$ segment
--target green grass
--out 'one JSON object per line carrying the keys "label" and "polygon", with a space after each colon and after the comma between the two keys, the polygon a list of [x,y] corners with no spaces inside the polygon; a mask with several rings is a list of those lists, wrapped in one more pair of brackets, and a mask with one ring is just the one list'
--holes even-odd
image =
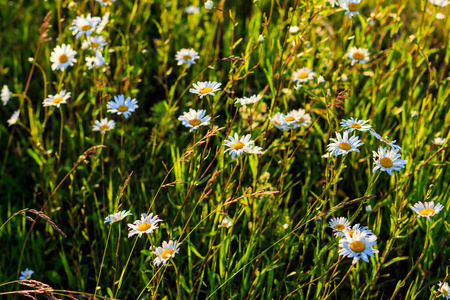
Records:
{"label": "green grass", "polygon": [[[215,8],[208,12],[200,1],[118,1],[112,6],[101,7],[96,1],[0,1],[0,86],[7,85],[14,95],[1,109],[0,142],[1,171],[0,176],[0,296],[21,299],[20,290],[40,290],[18,284],[20,274],[26,267],[35,271],[31,278],[51,286],[55,297],[80,295],[127,299],[145,295],[149,299],[434,299],[440,296],[437,283],[447,278],[450,255],[449,234],[449,153],[446,142],[442,147],[432,143],[436,136],[447,138],[450,126],[449,83],[449,10],[424,1],[363,1],[358,7],[360,15],[349,19],[341,8],[319,1],[215,1]],[[401,158],[408,161],[405,168],[390,176],[385,172],[373,172],[373,153],[381,143],[367,132],[357,132],[364,143],[359,152],[330,159],[322,158],[341,121],[352,117],[367,120],[377,133],[395,140],[402,147]],[[376,234],[378,254],[368,263],[338,256],[339,241],[328,227],[329,219],[342,216],[369,228]],[[101,16],[110,11],[109,22],[102,34],[109,43],[102,52],[108,65],[88,70],[84,58],[93,54],[80,48],[85,36],[76,39],[69,27],[78,14]],[[223,153],[225,139],[234,132],[250,135],[266,154],[232,157]],[[311,126],[281,132],[269,123],[269,117],[303,107],[311,116]],[[63,72],[51,70],[50,55],[56,45],[71,44],[78,53],[76,64]],[[164,220],[153,234],[127,238],[127,225],[148,211]],[[165,266],[155,267],[149,247],[171,239],[183,242],[177,255]],[[207,125],[191,133],[177,118],[190,109],[204,109],[214,117],[214,129]],[[119,93],[137,99],[139,108],[126,119],[108,112],[105,104]],[[418,217],[409,207],[420,201],[435,201],[445,208],[430,221]],[[198,81],[220,81],[222,90],[201,100],[188,90]],[[182,48],[194,48],[201,58],[192,67],[178,66],[174,54]],[[306,66],[318,74],[313,81],[296,90],[291,73]],[[61,108],[43,108],[42,101],[64,88],[73,95]],[[351,46],[369,49],[370,61],[353,66],[345,55]],[[91,129],[95,121],[103,117],[117,121],[116,128],[104,135]],[[260,93],[264,99],[250,109],[235,107],[236,98]],[[106,216],[119,210],[130,210],[134,215],[111,225],[103,223]],[[40,41],[40,28],[48,12],[52,12],[46,41]],[[6,120],[20,108],[19,124],[9,127]],[[235,223],[230,229],[217,227],[225,215]],[[189,5],[200,6],[199,14],[189,15],[183,11]],[[34,213],[42,210],[67,237],[54,228],[45,218]],[[327,80],[323,87],[316,84],[319,74]],[[299,26],[299,33],[289,34],[289,26]],[[446,19],[436,19],[436,13],[443,13]],[[336,98],[345,89],[347,98]],[[264,43],[258,43],[259,34],[264,35]],[[411,118],[412,111],[418,111],[418,118]]]}

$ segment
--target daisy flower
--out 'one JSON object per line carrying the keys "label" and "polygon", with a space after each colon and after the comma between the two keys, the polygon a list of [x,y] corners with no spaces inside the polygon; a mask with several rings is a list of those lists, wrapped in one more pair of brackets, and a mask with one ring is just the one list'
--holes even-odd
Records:
{"label": "daisy flower", "polygon": [[116,0],[97,0],[95,1],[101,3],[101,6],[105,6],[110,5],[114,2],[116,2]]}
{"label": "daisy flower", "polygon": [[444,298],[449,299],[450,299],[450,288],[447,282],[442,283],[441,280],[438,284],[439,288],[438,290],[442,295]]}
{"label": "daisy flower", "polygon": [[352,60],[351,66],[352,64],[352,66],[358,63],[364,64],[369,61],[369,53],[367,49],[362,48],[358,48],[353,46],[353,47],[350,48],[346,55],[346,57]]}
{"label": "daisy flower", "polygon": [[116,222],[118,222],[122,220],[126,217],[131,215],[133,214],[129,211],[123,210],[124,211],[119,211],[114,214],[111,214],[106,217],[104,223],[108,223],[112,224]]}
{"label": "daisy flower", "polygon": [[394,149],[389,150],[388,148],[384,148],[380,146],[377,152],[373,151],[375,167],[373,168],[373,172],[379,169],[382,171],[386,171],[389,175],[392,175],[392,171],[398,171],[406,166],[407,160],[400,159],[401,155]]}
{"label": "daisy flower", "polygon": [[445,138],[440,137],[436,137],[433,141],[434,144],[438,146],[442,146],[444,144],[445,140]]}
{"label": "daisy flower", "polygon": [[196,63],[195,59],[199,59],[198,53],[193,49],[188,49],[184,48],[176,52],[175,58],[178,62],[177,65],[187,64],[188,67],[192,66],[190,65]]}
{"label": "daisy flower", "polygon": [[114,120],[109,120],[106,118],[104,118],[100,120],[102,121],[95,120],[95,123],[93,127],[93,131],[101,131],[102,133],[106,133],[106,131],[108,131],[114,128],[116,124]]}
{"label": "daisy flower", "polygon": [[91,69],[95,67],[99,67],[103,65],[104,65],[105,61],[100,51],[96,49],[95,52],[95,56],[93,57],[86,57],[86,65],[87,65],[89,69]]}
{"label": "daisy flower", "polygon": [[7,85],[4,85],[1,90],[1,92],[0,97],[2,101],[4,106],[6,106],[6,105],[10,99],[11,98],[11,94],[9,89]]}
{"label": "daisy flower", "polygon": [[309,68],[300,68],[302,69],[297,69],[293,74],[293,78],[291,79],[295,82],[299,83],[304,82],[308,82],[309,80],[313,80],[315,75],[317,75]]}
{"label": "daisy flower", "polygon": [[165,240],[164,242],[163,240],[162,247],[157,247],[149,248],[151,249],[153,254],[158,256],[154,259],[154,265],[159,266],[162,262],[164,266],[165,265],[169,259],[175,257],[175,254],[179,253],[179,247],[182,243],[175,241],[170,240],[168,244]]}
{"label": "daisy flower", "polygon": [[446,0],[427,0],[432,4],[438,6],[443,7],[447,6],[450,2],[450,1]]}
{"label": "daisy flower", "polygon": [[382,137],[373,130],[369,130],[370,134],[379,140],[382,141],[391,147],[398,152],[398,151],[402,151],[402,149],[400,146],[396,145],[395,146],[396,140],[390,140],[386,137]]}
{"label": "daisy flower", "polygon": [[14,112],[10,119],[7,120],[8,126],[11,126],[17,123],[20,113],[20,110],[18,110]]}
{"label": "daisy flower", "polygon": [[344,120],[341,121],[341,127],[342,125],[346,131],[353,132],[354,130],[365,131],[369,130],[373,127],[371,125],[367,124],[365,124],[369,122],[369,120],[359,120],[356,118],[355,120],[352,116],[350,119]]}
{"label": "daisy flower", "polygon": [[194,88],[192,88],[189,90],[191,93],[198,94],[201,100],[204,96],[210,95],[215,96],[214,92],[221,90],[220,86],[223,84],[213,81],[206,81],[204,82],[197,82],[197,84],[193,83]]}
{"label": "daisy flower", "polygon": [[252,97],[248,97],[238,98],[236,101],[236,103],[238,103],[243,106],[244,105],[253,104],[257,102],[262,99],[262,96],[258,94],[254,95],[250,96]]}
{"label": "daisy flower", "polygon": [[91,17],[91,14],[88,14],[85,18],[84,15],[78,16],[76,18],[72,23],[73,26],[69,28],[72,30],[72,35],[76,35],[76,38],[79,38],[82,34],[86,34],[87,38],[88,37],[90,36],[92,31],[95,30],[101,21],[102,20],[98,17]]}
{"label": "daisy flower", "polygon": [[218,226],[220,227],[229,228],[233,226],[233,224],[231,220],[226,217],[225,216],[222,220],[220,225]]}
{"label": "daisy flower", "polygon": [[360,0],[339,0],[339,5],[347,11],[345,14],[345,15],[349,15],[350,20],[354,15],[359,15],[359,12],[357,11],[358,7],[358,4],[362,1]]}
{"label": "daisy flower", "polygon": [[106,12],[104,16],[101,18],[101,22],[100,23],[97,27],[96,32],[99,34],[103,31],[104,27],[108,24],[109,20],[109,17],[110,13],[108,12]]}
{"label": "daisy flower", "polygon": [[141,220],[137,220],[132,224],[127,224],[129,228],[128,238],[136,234],[138,234],[140,238],[145,232],[147,234],[152,233],[157,229],[159,228],[157,223],[162,222],[161,218],[160,220],[156,214],[153,218],[153,216],[152,212],[148,217],[145,213],[141,213]]}
{"label": "daisy flower", "polygon": [[339,5],[340,5],[340,0],[328,0],[329,4],[330,2],[331,7],[333,7]]}
{"label": "daisy flower", "polygon": [[412,210],[418,214],[418,217],[425,217],[430,221],[432,220],[429,218],[435,215],[441,211],[444,207],[444,206],[440,204],[434,205],[434,201],[430,201],[432,202],[419,202],[410,207]]}
{"label": "daisy flower", "polygon": [[82,44],[81,48],[85,50],[88,49],[93,49],[91,50],[100,49],[104,49],[104,48],[107,44],[106,40],[103,36],[99,35],[97,36],[91,36],[82,42]]}
{"label": "daisy flower", "polygon": [[346,231],[351,236],[349,237],[353,237],[354,232],[358,231],[362,232],[365,231],[368,236],[370,235],[374,235],[374,233],[366,226],[361,226],[360,224],[356,224],[349,228],[344,230],[340,232],[336,232],[335,235],[338,236],[345,236]]}
{"label": "daisy flower", "polygon": [[133,113],[137,107],[138,109],[137,100],[135,99],[131,99],[131,97],[127,97],[125,100],[125,96],[121,94],[122,95],[114,96],[114,101],[110,100],[107,104],[108,112],[116,113],[120,115],[123,114],[125,118],[128,118],[132,111]]}
{"label": "daisy flower", "polygon": [[247,150],[250,145],[254,144],[254,141],[250,141],[251,136],[250,134],[243,136],[240,139],[237,133],[235,133],[233,138],[230,134],[229,138],[228,136],[229,140],[225,140],[224,145],[228,147],[229,148],[224,151],[224,155],[228,150],[234,160],[235,156],[239,156],[244,152]]}
{"label": "daisy flower", "polygon": [[257,146],[253,145],[249,145],[244,152],[246,154],[263,154],[266,152],[262,151],[262,147]]}
{"label": "daisy flower", "polygon": [[24,271],[21,271],[21,277],[20,275],[19,280],[28,280],[32,277],[30,276],[35,272],[31,270],[30,271],[27,267]]}
{"label": "daisy flower", "polygon": [[285,122],[286,116],[278,112],[273,117],[269,117],[269,119],[272,125],[273,125],[280,130],[286,130],[286,131],[290,129],[288,124]]}
{"label": "daisy flower", "polygon": [[196,6],[190,5],[192,6],[189,6],[185,8],[185,12],[188,14],[196,14],[200,12],[200,8]]}
{"label": "daisy flower", "polygon": [[338,217],[340,218],[332,218],[329,222],[329,226],[333,231],[334,232],[341,232],[345,231],[350,230],[351,223],[350,222],[347,218],[343,217]]}
{"label": "daisy flower", "polygon": [[377,237],[374,235],[368,235],[367,231],[362,231],[356,230],[351,237],[348,232],[345,232],[345,237],[339,241],[339,246],[341,249],[337,252],[342,256],[353,257],[352,264],[354,264],[360,259],[369,262],[368,256],[374,256],[374,254],[380,252],[376,249],[370,248],[376,244]]}
{"label": "daisy flower", "polygon": [[294,130],[295,128],[302,126],[307,126],[311,124],[311,118],[309,114],[304,112],[306,111],[303,109],[299,109],[297,110],[293,110],[288,113],[288,117],[294,117],[296,121],[291,124]]}
{"label": "daisy flower", "polygon": [[61,104],[66,104],[68,99],[71,97],[71,93],[69,91],[67,94],[65,90],[62,90],[62,91],[54,95],[50,95],[43,101],[43,105],[44,107],[51,106],[55,106],[58,108],[59,108]]}
{"label": "daisy flower", "polygon": [[336,132],[335,131],[337,139],[330,138],[330,140],[334,142],[332,143],[331,143],[327,146],[327,150],[332,154],[336,156],[341,155],[339,154],[346,155],[352,151],[358,152],[360,151],[356,148],[364,144],[360,141],[358,136],[352,136],[349,140],[348,135],[348,131],[343,132],[343,137],[341,137],[340,133]]}
{"label": "daisy flower", "polygon": [[58,70],[64,71],[67,67],[72,66],[77,60],[74,56],[78,53],[74,50],[72,50],[72,46],[69,44],[70,45],[62,44],[64,45],[60,46],[59,45],[55,47],[51,54],[50,60],[53,64],[52,65],[52,69],[53,71]]}
{"label": "daisy flower", "polygon": [[206,126],[208,125],[211,118],[211,117],[207,115],[205,117],[206,111],[204,110],[199,110],[197,111],[193,109],[189,109],[189,112],[185,112],[178,118],[182,123],[185,127],[191,127],[190,132],[196,130],[201,126]]}

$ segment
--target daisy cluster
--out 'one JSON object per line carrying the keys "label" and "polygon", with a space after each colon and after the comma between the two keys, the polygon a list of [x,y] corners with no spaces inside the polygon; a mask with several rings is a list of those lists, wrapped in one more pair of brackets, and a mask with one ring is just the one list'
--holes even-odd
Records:
{"label": "daisy cluster", "polygon": [[292,110],[286,114],[278,113],[271,117],[269,119],[272,125],[281,130],[287,131],[293,129],[303,126],[308,127],[311,123],[311,116],[303,109],[299,109],[297,110]]}

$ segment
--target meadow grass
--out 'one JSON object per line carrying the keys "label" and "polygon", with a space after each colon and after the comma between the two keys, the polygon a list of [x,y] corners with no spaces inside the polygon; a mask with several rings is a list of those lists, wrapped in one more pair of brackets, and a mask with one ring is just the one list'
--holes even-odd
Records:
{"label": "meadow grass", "polygon": [[[345,9],[323,1],[215,1],[212,10],[206,10],[203,1],[118,0],[107,6],[93,0],[68,1],[0,0],[0,87],[6,85],[12,94],[6,105],[0,105],[0,156],[2,160],[0,172],[0,296],[6,298],[41,297],[145,299],[435,299],[444,295],[450,256],[448,132],[450,128],[449,82],[449,9],[426,1],[363,1],[357,5],[359,14],[349,18]],[[402,148],[398,153],[407,163],[391,175],[375,168],[374,151],[388,146],[367,131],[353,131],[363,143],[356,152],[325,157],[330,140],[345,131],[340,122],[351,117],[368,121],[373,130]],[[350,258],[339,255],[341,237],[335,236],[328,223],[332,217],[344,217],[371,230],[376,238],[374,257],[353,264]],[[107,44],[101,52],[106,64],[89,69],[85,58],[95,56],[95,51],[82,48],[86,33],[77,39],[70,28],[74,19],[88,15],[102,17],[109,13],[108,22],[101,33]],[[236,133],[250,136],[265,154],[228,155],[224,142]],[[281,131],[269,120],[278,113],[286,114],[302,108],[311,116],[311,123]],[[51,55],[57,45],[72,45],[78,61],[63,71],[52,69]],[[127,237],[128,225],[141,218],[142,213],[157,215],[162,221],[152,233]],[[138,107],[127,117],[109,112],[106,104],[120,94],[136,99]],[[192,132],[177,119],[190,109],[203,109],[212,120]],[[175,256],[157,267],[152,249],[169,240],[182,242]],[[430,219],[420,218],[410,207],[420,201],[440,203],[444,208]],[[189,91],[198,80],[222,83],[219,92],[201,98]],[[61,107],[43,106],[43,100],[65,89],[72,96]],[[200,56],[190,67],[175,60],[176,51],[193,48]],[[346,55],[352,46],[368,49],[368,62],[354,64]],[[298,84],[292,73],[306,66],[316,73],[313,80]],[[103,133],[93,130],[95,121],[105,117],[116,122],[115,128]],[[133,214],[113,224],[105,223],[106,217],[124,209]],[[258,94],[263,98],[253,105],[235,105],[236,99]],[[34,271],[30,280],[19,281],[20,273],[27,268]],[[7,122],[15,110],[21,110],[17,123],[9,126]],[[195,15],[184,12],[190,4],[201,8]],[[225,216],[233,226],[221,226]],[[436,136],[446,139],[443,144],[435,141]]]}

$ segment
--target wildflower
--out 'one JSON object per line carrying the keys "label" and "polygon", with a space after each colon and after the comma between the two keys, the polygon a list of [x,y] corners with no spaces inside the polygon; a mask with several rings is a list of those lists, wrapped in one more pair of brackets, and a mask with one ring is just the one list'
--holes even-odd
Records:
{"label": "wildflower", "polygon": [[442,283],[441,280],[438,284],[439,288],[438,290],[442,295],[442,296],[448,300],[449,298],[450,300],[450,288],[447,282]]}
{"label": "wildflower", "polygon": [[7,120],[8,126],[10,126],[17,123],[20,113],[20,110],[18,110],[14,112],[10,119]]}
{"label": "wildflower", "polygon": [[302,109],[297,109],[299,110],[293,110],[289,112],[286,119],[291,118],[293,117],[295,120],[291,125],[293,129],[295,129],[300,126],[307,126],[311,124],[311,118],[309,114],[304,111],[306,110]]}
{"label": "wildflower", "polygon": [[433,141],[434,144],[438,146],[442,146],[444,144],[445,140],[445,138],[440,137],[436,137]]}
{"label": "wildflower", "polygon": [[127,97],[125,100],[125,96],[121,94],[122,95],[114,96],[114,101],[109,101],[107,104],[108,112],[116,113],[120,115],[123,114],[125,118],[129,118],[127,117],[132,113],[130,112],[134,112],[137,107],[138,109],[137,100],[135,99],[131,99],[131,97]]}
{"label": "wildflower", "polygon": [[91,36],[82,42],[82,44],[81,48],[84,49],[93,49],[91,50],[100,49],[104,49],[104,48],[107,44],[106,40],[103,36],[99,35],[97,36]]}
{"label": "wildflower", "polygon": [[262,35],[260,35],[258,39],[259,44],[260,43],[263,43],[264,41],[264,36]]}
{"label": "wildflower", "polygon": [[283,227],[285,230],[289,227],[289,223],[288,225],[287,223],[283,225]]}
{"label": "wildflower", "polygon": [[175,58],[178,62],[177,65],[187,64],[188,67],[192,66],[190,65],[196,63],[195,59],[198,59],[199,57],[197,52],[193,49],[186,49],[184,48],[176,52]]}
{"label": "wildflower", "polygon": [[126,217],[131,215],[133,214],[129,211],[123,210],[124,211],[119,211],[114,214],[111,214],[106,217],[104,223],[108,223],[112,224],[116,222],[118,222],[122,220]]}
{"label": "wildflower", "polygon": [[95,124],[93,127],[93,131],[101,131],[102,133],[106,133],[106,131],[108,131],[114,128],[116,124],[114,120],[109,120],[109,122],[107,118],[104,118],[100,120],[102,121],[95,120]]}
{"label": "wildflower", "polygon": [[62,90],[62,91],[54,95],[50,95],[43,101],[43,105],[44,107],[51,106],[55,106],[58,108],[59,108],[61,104],[66,104],[68,99],[71,97],[71,93],[69,91],[67,94],[65,90]]}
{"label": "wildflower", "polygon": [[334,234],[337,236],[345,236],[346,231],[348,233],[350,237],[353,237],[353,234],[357,231],[361,231],[359,232],[365,231],[367,235],[374,235],[374,233],[366,226],[361,226],[360,224],[356,224],[349,228],[342,231],[339,231]]}
{"label": "wildflower", "polygon": [[21,277],[20,275],[19,280],[28,280],[32,277],[30,276],[35,272],[31,270],[30,271],[27,267],[24,271],[21,271]]}
{"label": "wildflower", "polygon": [[196,14],[200,12],[200,8],[196,6],[190,5],[192,6],[189,6],[185,8],[185,12],[188,14]]}
{"label": "wildflower", "polygon": [[389,150],[380,146],[377,152],[373,151],[374,157],[374,162],[376,166],[373,168],[373,172],[379,169],[386,172],[390,175],[392,175],[392,171],[398,171],[406,166],[407,160],[400,159],[401,155],[394,149]]}
{"label": "wildflower", "polygon": [[145,232],[147,234],[152,233],[157,229],[159,228],[157,223],[162,222],[161,218],[160,220],[156,214],[153,218],[153,216],[152,212],[148,217],[145,213],[141,213],[141,220],[137,220],[132,224],[127,224],[129,228],[128,238],[136,234],[138,234],[140,238]]}
{"label": "wildflower", "polygon": [[190,132],[197,130],[200,126],[204,126],[208,125],[211,118],[210,116],[205,116],[206,112],[205,110],[199,110],[197,111],[193,109],[189,109],[189,112],[184,112],[183,115],[178,118],[182,123],[185,127],[191,127]]}
{"label": "wildflower", "polygon": [[209,0],[205,2],[204,5],[207,10],[211,10],[214,6],[214,2]]}
{"label": "wildflower", "polygon": [[110,5],[114,2],[116,2],[116,0],[97,0],[95,1],[101,3],[101,6],[105,6]]}
{"label": "wildflower", "polygon": [[93,57],[86,57],[86,65],[87,65],[89,69],[91,69],[95,67],[99,67],[103,65],[104,65],[105,61],[100,51],[99,50],[95,50],[95,56]]}
{"label": "wildflower", "polygon": [[450,2],[450,1],[446,0],[427,0],[432,4],[438,6],[443,7],[447,6]]}
{"label": "wildflower", "polygon": [[7,85],[3,85],[3,88],[2,86],[0,97],[2,101],[4,106],[7,104],[11,97],[11,93]]}
{"label": "wildflower", "polygon": [[204,96],[210,95],[215,96],[215,92],[221,90],[220,86],[223,84],[213,81],[206,81],[204,82],[197,82],[197,84],[193,83],[194,88],[192,88],[189,90],[191,93],[198,94],[201,100]]}
{"label": "wildflower", "polygon": [[333,7],[339,5],[339,0],[327,0],[330,2],[332,8]]}
{"label": "wildflower", "polygon": [[344,232],[342,231],[350,230],[351,223],[350,222],[347,218],[343,217],[338,217],[340,218],[332,218],[329,222],[329,226],[333,231],[334,232]]}
{"label": "wildflower", "polygon": [[254,144],[254,141],[250,141],[251,136],[250,134],[243,136],[240,139],[237,133],[235,133],[234,136],[229,136],[229,141],[225,139],[224,145],[228,147],[229,148],[224,151],[224,154],[230,150],[229,154],[231,154],[233,159],[234,159],[236,155],[239,156],[244,152],[247,150],[248,146]]}
{"label": "wildflower", "polygon": [[297,69],[293,74],[293,81],[299,83],[304,82],[308,82],[309,80],[313,80],[314,76],[316,75],[315,72],[311,71],[313,70],[308,68],[303,68],[301,69]]}
{"label": "wildflower", "polygon": [[263,154],[266,152],[262,151],[262,147],[257,146],[253,145],[249,145],[244,151],[245,154],[251,154],[249,155],[256,154]]}
{"label": "wildflower", "polygon": [[96,33],[100,34],[108,23],[109,21],[109,17],[110,13],[108,12],[106,12],[104,16],[101,19],[101,21],[97,27],[96,32]]}
{"label": "wildflower", "polygon": [[345,130],[349,130],[347,131],[352,132],[355,130],[362,131],[366,131],[371,129],[372,127],[371,125],[365,124],[369,122],[369,120],[359,120],[356,118],[351,117],[350,119],[344,120],[341,121],[341,126],[343,126]]}
{"label": "wildflower", "polygon": [[370,248],[376,244],[377,237],[374,235],[368,235],[366,231],[362,231],[356,230],[351,237],[348,232],[345,232],[345,237],[339,241],[339,246],[341,249],[337,252],[342,256],[353,257],[352,264],[354,264],[360,259],[369,262],[368,256],[374,256],[374,254],[380,252],[376,249]]}
{"label": "wildflower", "polygon": [[240,103],[238,104],[243,105],[253,104],[262,99],[262,96],[258,94],[257,95],[253,95],[250,97],[237,98],[236,103]]}
{"label": "wildflower", "polygon": [[369,59],[369,54],[368,49],[362,48],[358,48],[353,46],[353,47],[350,48],[346,55],[346,57],[352,60],[351,66],[352,64],[352,66],[356,64],[357,63],[365,64]]}
{"label": "wildflower", "polygon": [[390,140],[386,137],[382,137],[373,130],[369,130],[370,134],[379,140],[382,141],[398,152],[398,151],[402,151],[402,149],[400,146],[396,145],[395,146],[396,140]]}
{"label": "wildflower", "polygon": [[289,125],[285,122],[286,117],[282,114],[278,112],[273,117],[269,117],[269,119],[272,125],[273,125],[280,130],[286,130],[286,131],[290,129]]}
{"label": "wildflower", "polygon": [[359,15],[359,12],[357,11],[358,5],[361,1],[362,0],[339,0],[339,5],[347,11],[345,14],[345,15],[349,15],[350,20],[354,15]]}
{"label": "wildflower", "polygon": [[225,216],[222,220],[220,225],[218,226],[220,227],[229,228],[233,226],[233,224],[231,220],[226,217]]}
{"label": "wildflower", "polygon": [[419,202],[410,207],[412,210],[418,214],[418,217],[425,217],[430,221],[432,220],[429,218],[435,215],[441,211],[444,207],[444,206],[438,203],[435,207],[434,202],[435,201],[430,201],[432,202]]}
{"label": "wildflower", "polygon": [[327,147],[327,149],[330,153],[335,155],[336,156],[341,155],[339,154],[346,155],[352,151],[358,152],[360,151],[356,148],[364,144],[360,141],[358,136],[352,136],[349,140],[348,135],[349,131],[345,131],[343,134],[343,138],[338,132],[335,132],[336,134],[337,139],[330,138],[331,141],[334,141],[334,143],[330,143]]}
{"label": "wildflower", "polygon": [[297,26],[292,26],[289,28],[289,32],[292,34],[294,34],[298,32],[299,31],[299,27]]}
{"label": "wildflower", "polygon": [[99,17],[91,17],[91,14],[88,14],[85,18],[84,15],[78,16],[76,18],[72,23],[73,26],[69,28],[72,30],[72,35],[76,35],[76,38],[79,38],[82,34],[86,34],[87,38],[88,37],[90,36],[92,31],[96,29],[101,20]]}
{"label": "wildflower", "polygon": [[182,243],[175,241],[170,240],[168,244],[165,240],[164,242],[163,240],[162,247],[154,247],[154,245],[151,249],[153,254],[158,256],[154,259],[154,265],[159,266],[162,262],[164,266],[165,265],[169,259],[175,257],[175,254],[179,253],[179,247]]}
{"label": "wildflower", "polygon": [[64,44],[61,46],[56,46],[51,54],[50,60],[53,64],[52,65],[52,69],[53,71],[58,70],[64,71],[67,67],[72,66],[77,60],[74,56],[78,53],[74,50],[72,50],[72,46],[70,44],[68,45]]}

